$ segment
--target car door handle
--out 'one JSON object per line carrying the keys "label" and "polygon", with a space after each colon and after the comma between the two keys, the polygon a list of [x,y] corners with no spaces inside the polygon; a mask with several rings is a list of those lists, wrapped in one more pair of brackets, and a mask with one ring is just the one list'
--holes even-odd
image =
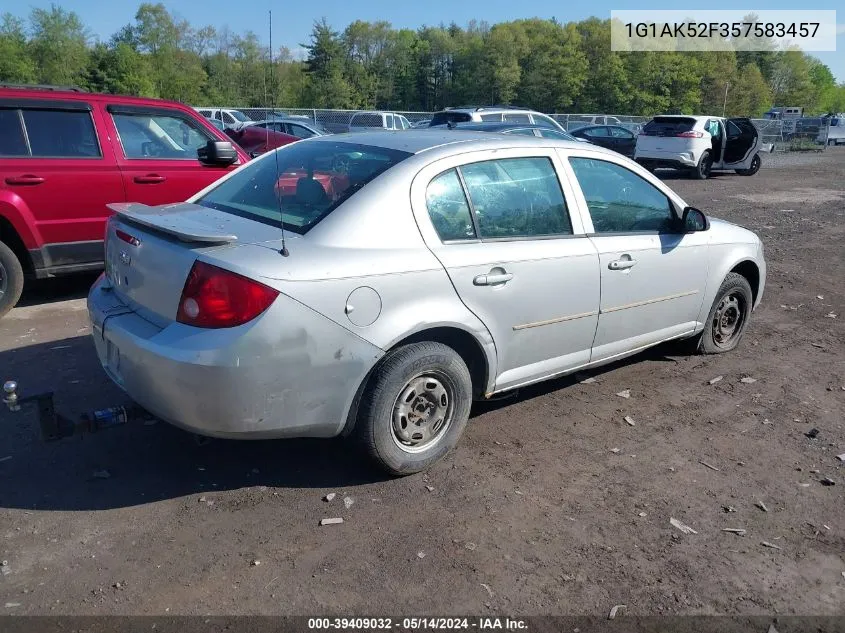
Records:
{"label": "car door handle", "polygon": [[139,184],[155,184],[165,182],[166,177],[156,174],[150,174],[143,176],[135,176],[133,181]]}
{"label": "car door handle", "polygon": [[46,180],[42,177],[27,174],[27,175],[12,177],[6,177],[5,182],[10,185],[38,185],[43,183]]}
{"label": "car door handle", "polygon": [[633,259],[628,256],[624,257],[610,262],[609,261],[608,268],[612,270],[622,270],[629,269],[636,265],[637,261]]}
{"label": "car door handle", "polygon": [[513,279],[513,273],[491,273],[476,276],[473,281],[474,285],[481,286],[485,286],[503,284]]}

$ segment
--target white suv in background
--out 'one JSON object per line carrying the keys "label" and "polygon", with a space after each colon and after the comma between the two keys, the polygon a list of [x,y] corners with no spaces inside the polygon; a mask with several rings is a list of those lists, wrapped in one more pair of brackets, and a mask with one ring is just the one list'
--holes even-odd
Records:
{"label": "white suv in background", "polygon": [[727,118],[707,116],[667,115],[655,117],[643,127],[637,138],[635,160],[649,170],[664,167],[686,170],[699,179],[709,178],[711,170],[732,170],[741,175],[749,176],[756,174],[761,165],[760,151],[771,151],[771,144],[764,145],[756,128],[749,118]]}
{"label": "white suv in background", "polygon": [[204,107],[193,108],[205,118],[218,121],[223,124],[224,128],[236,130],[253,121],[241,111],[234,109],[208,108]]}
{"label": "white suv in background", "polygon": [[549,116],[529,109],[510,106],[467,106],[463,107],[448,108],[434,114],[430,122],[429,127],[444,125],[449,123],[486,122],[532,124],[567,132],[559,123]]}

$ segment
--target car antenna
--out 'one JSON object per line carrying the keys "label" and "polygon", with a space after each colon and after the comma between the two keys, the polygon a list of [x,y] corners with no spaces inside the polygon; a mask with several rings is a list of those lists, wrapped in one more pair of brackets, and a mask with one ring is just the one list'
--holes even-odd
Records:
{"label": "car antenna", "polygon": [[[289,252],[286,246],[285,231],[283,214],[281,198],[278,192],[274,192],[276,196],[280,215],[281,241],[283,243],[279,252],[283,257],[289,257]],[[270,70],[270,79],[272,84],[274,78],[273,63],[272,24],[272,9],[269,12],[269,48]],[[280,178],[280,174],[278,154],[278,147],[272,150],[274,155],[276,180],[275,180],[274,189],[278,188]],[[265,80],[265,103],[268,103],[270,113],[274,112],[274,106],[271,99],[267,97],[267,83]],[[269,147],[269,135],[270,127],[268,123],[265,127],[267,140],[265,145]]]}

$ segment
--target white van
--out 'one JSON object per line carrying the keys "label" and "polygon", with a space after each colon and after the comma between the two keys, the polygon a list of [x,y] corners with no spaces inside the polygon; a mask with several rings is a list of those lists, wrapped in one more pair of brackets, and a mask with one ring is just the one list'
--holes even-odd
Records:
{"label": "white van", "polygon": [[816,141],[820,143],[825,143],[828,145],[836,145],[845,144],[845,117],[831,117],[829,120],[829,127],[821,129]]}
{"label": "white van", "polygon": [[349,132],[370,131],[374,129],[399,130],[405,130],[411,127],[410,122],[403,116],[395,113],[375,111],[363,112],[357,112],[353,114],[350,120],[349,127]]}

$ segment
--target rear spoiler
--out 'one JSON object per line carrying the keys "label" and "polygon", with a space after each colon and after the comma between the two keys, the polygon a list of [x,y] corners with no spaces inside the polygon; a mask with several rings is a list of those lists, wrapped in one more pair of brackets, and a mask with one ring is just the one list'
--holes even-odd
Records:
{"label": "rear spoiler", "polygon": [[205,219],[209,213],[209,209],[196,204],[185,203],[157,206],[150,206],[139,203],[111,203],[106,206],[122,219],[175,237],[184,242],[217,243],[226,243],[236,241],[238,237],[221,229],[215,230],[212,225],[220,220]]}

